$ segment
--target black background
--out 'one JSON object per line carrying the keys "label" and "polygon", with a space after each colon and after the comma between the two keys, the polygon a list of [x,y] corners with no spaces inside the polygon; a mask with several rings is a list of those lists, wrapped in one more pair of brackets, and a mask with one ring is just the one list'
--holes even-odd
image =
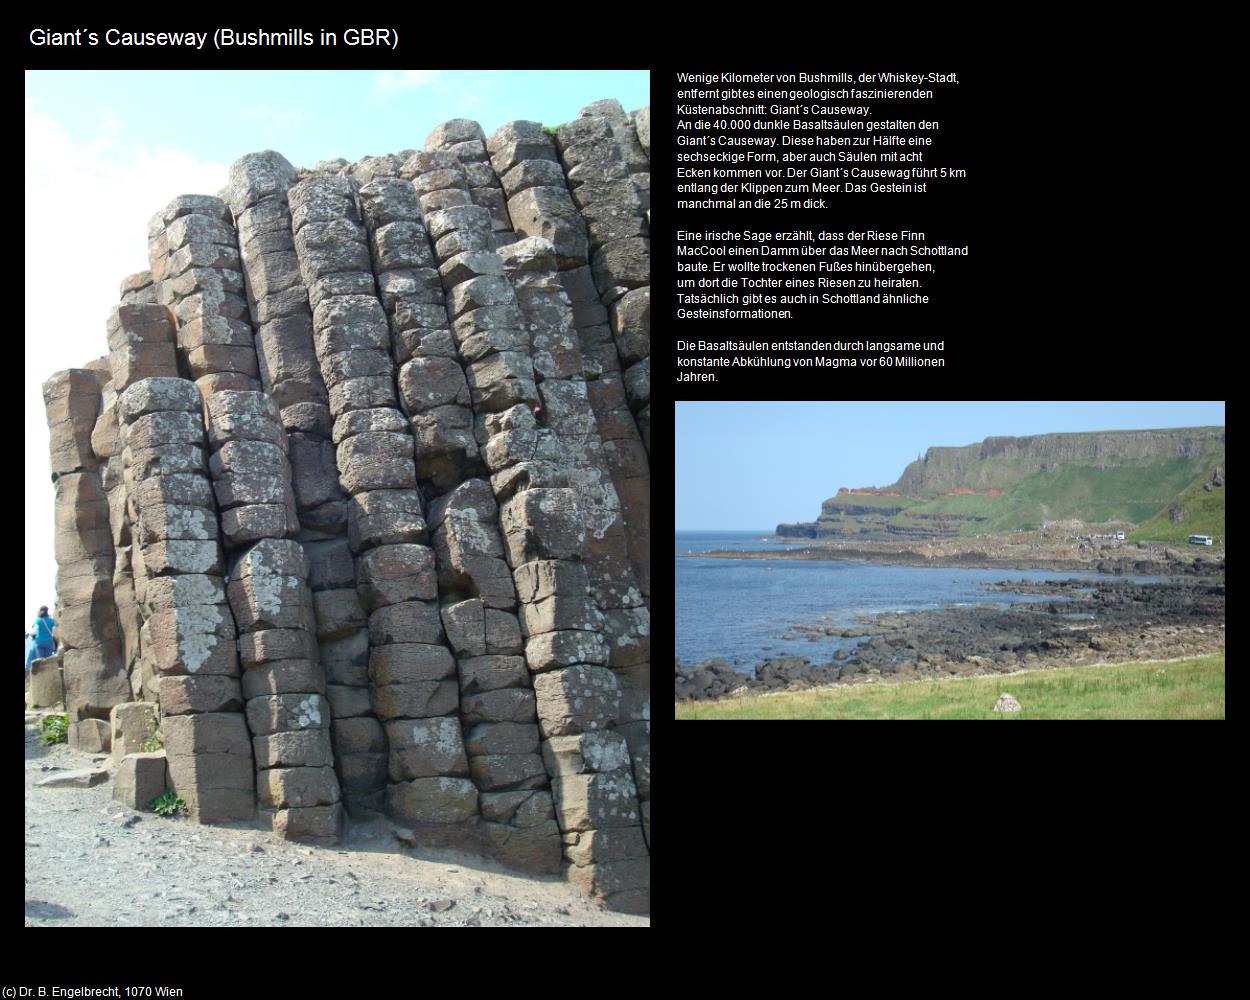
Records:
{"label": "black background", "polygon": [[[227,53],[34,49],[17,38],[27,68],[523,68],[648,67],[652,70],[653,438],[652,533],[661,562],[672,530],[671,406],[679,399],[1051,399],[1227,395],[1228,346],[1245,319],[1228,305],[1238,292],[1230,232],[1238,176],[1218,169],[1216,144],[1244,114],[1209,78],[1235,33],[1219,22],[1097,20],[1089,10],[917,21],[893,5],[853,19],[846,9],[775,8],[500,10],[481,21],[469,10],[371,10],[355,23],[397,24],[405,34],[401,50],[237,50]],[[735,930],[753,940],[759,930],[809,928],[850,966],[881,946],[926,951],[935,933],[1054,929],[1008,894],[1027,895],[1079,935],[1113,935],[1150,922],[1169,900],[1185,898],[1184,917],[1195,914],[1208,861],[1218,856],[1223,751],[1209,727],[1043,727],[986,734],[966,727],[673,727],[660,680],[654,737],[664,772],[657,926]],[[816,71],[957,70],[960,107],[941,116],[953,150],[942,158],[970,169],[962,189],[895,203],[898,224],[973,247],[954,281],[931,307],[846,307],[822,314],[809,335],[828,340],[900,332],[946,341],[946,369],[821,370],[784,375],[760,369],[734,391],[675,382],[671,345],[677,336],[771,338],[767,324],[698,324],[677,330],[671,322],[674,229],[713,225],[711,213],[674,218],[670,98],[677,70]],[[10,981],[116,980],[110,969],[144,972],[138,981],[278,983],[202,951],[122,948],[96,940],[29,956]],[[407,940],[392,956],[366,948],[337,960],[361,990],[417,985]],[[660,571],[652,603],[655,657],[661,678],[672,636],[671,594]],[[138,30],[187,30],[187,16],[167,9],[161,16],[93,15],[90,21]],[[996,946],[974,956],[982,970],[1003,959],[1015,977],[1039,973],[1030,955]],[[292,987],[297,952],[269,953],[268,969]],[[269,28],[333,26],[324,16],[294,10]],[[254,30],[245,11],[223,9],[214,21]],[[394,149],[421,144],[396,121]],[[866,200],[870,223],[886,226],[875,198]],[[1196,930],[1192,921],[1172,938],[1173,947]],[[59,15],[42,22],[50,28],[74,27]],[[250,995],[204,989],[187,996]],[[816,220],[793,218],[793,228],[817,228]],[[650,967],[645,949],[628,964]]]}

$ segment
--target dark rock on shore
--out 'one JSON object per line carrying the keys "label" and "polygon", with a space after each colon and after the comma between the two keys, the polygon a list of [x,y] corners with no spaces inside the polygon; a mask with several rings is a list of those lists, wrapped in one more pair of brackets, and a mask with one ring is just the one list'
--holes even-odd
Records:
{"label": "dark rock on shore", "polygon": [[754,676],[734,670],[723,658],[676,669],[676,700],[707,699],[765,691],[879,680],[964,676],[1110,660],[1165,658],[1218,651],[1224,648],[1225,580],[1183,578],[1145,585],[1111,577],[1104,581],[1004,582],[991,586],[995,590],[1070,598],[1064,601],[1014,604],[1008,608],[986,605],[904,613],[888,612],[865,620],[872,633],[852,651],[838,650],[833,663],[812,664],[802,657],[786,656],[759,662]]}
{"label": "dark rock on shore", "polygon": [[746,687],[749,679],[747,675],[736,670],[723,659],[715,658],[693,666],[683,666],[677,661],[675,676],[675,700],[707,700],[728,696],[738,689]]}

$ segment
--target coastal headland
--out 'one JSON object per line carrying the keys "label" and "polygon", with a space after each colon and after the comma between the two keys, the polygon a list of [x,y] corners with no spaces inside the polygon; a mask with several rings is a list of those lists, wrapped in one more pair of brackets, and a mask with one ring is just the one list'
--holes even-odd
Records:
{"label": "coastal headland", "polygon": [[799,544],[792,539],[777,537],[773,540],[794,545],[790,549],[766,551],[717,550],[680,554],[678,558],[693,556],[700,558],[769,560],[840,560],[931,567],[1024,569],[1093,572],[1121,575],[1223,575],[1225,556],[1224,546],[1177,546],[1146,542],[1127,542],[1098,538],[1099,531],[1083,525],[1079,528],[1056,528],[1003,535],[910,542],[828,541],[817,544]]}

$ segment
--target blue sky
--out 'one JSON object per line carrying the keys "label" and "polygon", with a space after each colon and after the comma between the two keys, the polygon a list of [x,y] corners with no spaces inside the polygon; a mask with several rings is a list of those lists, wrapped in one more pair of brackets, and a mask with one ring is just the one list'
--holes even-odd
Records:
{"label": "blue sky", "polygon": [[991,436],[1023,436],[1043,433],[1224,425],[1225,403],[1221,402],[825,402],[676,403],[676,530],[771,530],[778,523],[814,520],[822,502],[842,487],[884,486],[896,481],[906,465],[932,446],[964,446]]}
{"label": "blue sky", "polygon": [[53,604],[53,493],[48,474],[48,438],[40,386],[56,370],[78,366],[107,353],[105,322],[117,299],[120,279],[148,267],[146,226],[150,217],[179,193],[215,194],[226,185],[229,164],[247,152],[276,148],[298,167],[341,156],[349,161],[421,146],[433,127],[451,118],[474,118],[488,134],[505,122],[524,118],[552,126],[576,118],[581,108],[599,99],[616,98],[628,112],[650,103],[648,71],[494,71],[392,70],[383,72],[32,71],[25,74],[25,352],[23,394],[25,422],[25,614],[29,622],[40,604]]}

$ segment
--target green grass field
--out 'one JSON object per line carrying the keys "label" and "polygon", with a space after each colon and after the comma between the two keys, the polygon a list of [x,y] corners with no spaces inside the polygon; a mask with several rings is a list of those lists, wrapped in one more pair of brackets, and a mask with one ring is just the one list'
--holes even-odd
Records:
{"label": "green grass field", "polygon": [[[865,685],[829,690],[790,693],[706,703],[677,703],[675,719],[1033,719],[1225,719],[1225,667],[1223,654],[1171,662],[1147,662],[1034,671],[1010,677],[996,676],[898,684]],[[1008,692],[1023,706],[1019,713],[994,713],[992,709],[1000,694]]]}
{"label": "green grass field", "polygon": [[1154,460],[1104,469],[1089,465],[1072,465],[1033,474],[1012,485],[1003,497],[986,497],[965,495],[939,498],[911,509],[915,513],[954,513],[979,515],[987,520],[965,527],[965,533],[998,532],[1037,528],[1046,520],[1076,517],[1092,524],[1118,520],[1138,523],[1154,515],[1201,471],[1205,461],[1174,458]]}

